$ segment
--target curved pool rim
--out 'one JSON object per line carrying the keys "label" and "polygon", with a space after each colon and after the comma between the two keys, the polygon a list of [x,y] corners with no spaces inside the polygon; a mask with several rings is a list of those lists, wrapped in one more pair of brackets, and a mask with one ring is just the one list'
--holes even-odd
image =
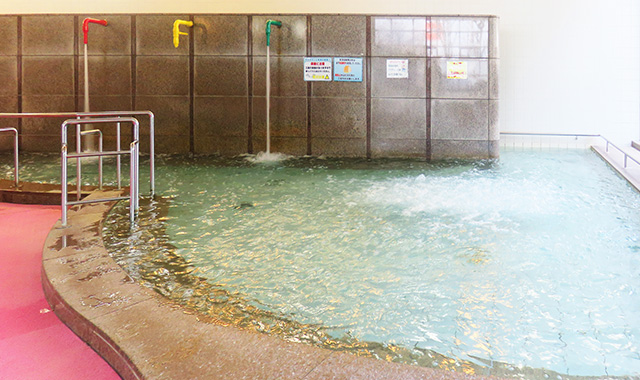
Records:
{"label": "curved pool rim", "polygon": [[[63,229],[59,220],[53,227],[44,244],[42,262],[42,282],[46,298],[57,316],[100,355],[125,379],[223,378],[286,379],[481,379],[486,377],[388,362],[286,341],[270,336],[202,320],[198,315],[179,306],[134,281],[110,256],[102,243],[102,227],[107,214],[115,203],[111,202],[72,207],[68,214],[69,226]],[[87,199],[114,196],[118,191],[105,191],[92,193]]]}

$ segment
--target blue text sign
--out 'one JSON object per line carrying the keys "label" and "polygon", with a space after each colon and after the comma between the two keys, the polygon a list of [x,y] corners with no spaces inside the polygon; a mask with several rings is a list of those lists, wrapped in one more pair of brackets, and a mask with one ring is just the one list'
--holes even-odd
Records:
{"label": "blue text sign", "polygon": [[338,57],[334,57],[334,81],[362,82],[363,72],[363,58],[354,58]]}

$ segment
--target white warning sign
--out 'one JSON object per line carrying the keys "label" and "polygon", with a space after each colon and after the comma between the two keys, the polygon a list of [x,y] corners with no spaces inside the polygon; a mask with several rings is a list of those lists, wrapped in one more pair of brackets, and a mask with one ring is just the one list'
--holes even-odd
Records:
{"label": "white warning sign", "polygon": [[330,58],[304,57],[304,81],[332,81],[332,59]]}
{"label": "white warning sign", "polygon": [[386,77],[395,79],[398,78],[408,78],[408,71],[409,59],[386,59]]}

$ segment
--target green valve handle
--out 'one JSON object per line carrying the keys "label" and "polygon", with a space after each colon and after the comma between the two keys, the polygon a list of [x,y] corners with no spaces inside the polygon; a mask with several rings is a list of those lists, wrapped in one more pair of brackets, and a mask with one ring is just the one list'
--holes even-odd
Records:
{"label": "green valve handle", "polygon": [[280,21],[272,20],[268,20],[266,24],[266,45],[269,46],[270,44],[271,26],[274,25],[280,27],[282,26],[282,22]]}

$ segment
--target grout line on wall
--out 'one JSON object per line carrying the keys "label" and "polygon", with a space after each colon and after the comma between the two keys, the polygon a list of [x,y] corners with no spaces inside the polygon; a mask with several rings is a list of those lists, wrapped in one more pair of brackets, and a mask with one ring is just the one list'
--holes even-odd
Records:
{"label": "grout line on wall", "polygon": [[431,77],[432,63],[431,59],[432,51],[431,49],[432,45],[431,21],[431,17],[427,18],[428,31],[426,67],[426,84],[425,88],[426,92],[425,94],[426,98],[426,112],[425,116],[426,120],[426,150],[425,155],[427,160],[430,161],[432,157],[431,134]]}
{"label": "grout line on wall", "polygon": [[248,16],[247,31],[247,53],[246,57],[247,61],[247,82],[248,86],[247,91],[248,91],[247,102],[247,121],[248,119],[247,130],[248,137],[247,146],[247,152],[252,155],[253,151],[253,60],[252,56],[253,50],[252,26],[253,20],[253,16]]}
{"label": "grout line on wall", "polygon": [[[23,83],[22,78],[23,74],[22,59],[22,41],[23,37],[22,28],[22,16],[17,16],[17,112],[22,114],[23,110],[23,100],[22,102],[23,94]],[[22,132],[22,118],[17,118],[17,127],[19,138],[19,149],[22,150],[22,139],[23,141]]]}
{"label": "grout line on wall", "polygon": [[366,32],[365,30],[366,38],[366,52],[365,56],[366,64],[365,62],[366,70],[366,157],[371,159],[371,135],[372,131],[371,120],[371,103],[372,99],[371,94],[371,61],[372,63],[371,54],[372,49],[371,44],[372,39],[371,32],[371,16],[366,16]]}
{"label": "grout line on wall", "polygon": [[[307,113],[306,117],[307,123],[307,143],[306,154],[311,156],[312,152],[312,130],[311,109],[312,87],[312,82],[308,81],[306,82],[307,92],[306,102],[307,108]],[[306,52],[308,57],[312,56],[312,17],[307,15],[307,50]]]}
{"label": "grout line on wall", "polygon": [[[194,106],[195,108],[194,98],[195,72],[194,74],[195,60],[194,52],[195,50],[194,43],[195,37],[194,39],[195,30],[188,33],[189,49],[189,151],[192,156],[195,152],[195,136],[194,113]],[[189,21],[194,22],[194,16],[192,13],[189,17]]]}
{"label": "grout line on wall", "polygon": [[131,72],[131,106],[132,110],[136,110],[136,103],[137,83],[136,68],[137,64],[136,59],[137,54],[136,47],[137,31],[136,27],[137,19],[135,15],[132,15],[131,18]]}
{"label": "grout line on wall", "polygon": [[77,15],[73,17],[74,22],[73,43],[73,49],[74,53],[73,60],[73,65],[74,67],[73,74],[74,108],[76,112],[80,111],[84,111],[84,109],[80,110],[79,93],[79,72],[80,62],[79,57],[80,53],[79,49],[80,49],[78,42],[79,32],[79,18]]}
{"label": "grout line on wall", "polygon": [[487,158],[491,158],[491,142],[490,138],[491,126],[491,62],[491,45],[492,45],[491,41],[492,37],[491,29],[491,21],[492,20],[488,19],[488,37],[487,68]]}

